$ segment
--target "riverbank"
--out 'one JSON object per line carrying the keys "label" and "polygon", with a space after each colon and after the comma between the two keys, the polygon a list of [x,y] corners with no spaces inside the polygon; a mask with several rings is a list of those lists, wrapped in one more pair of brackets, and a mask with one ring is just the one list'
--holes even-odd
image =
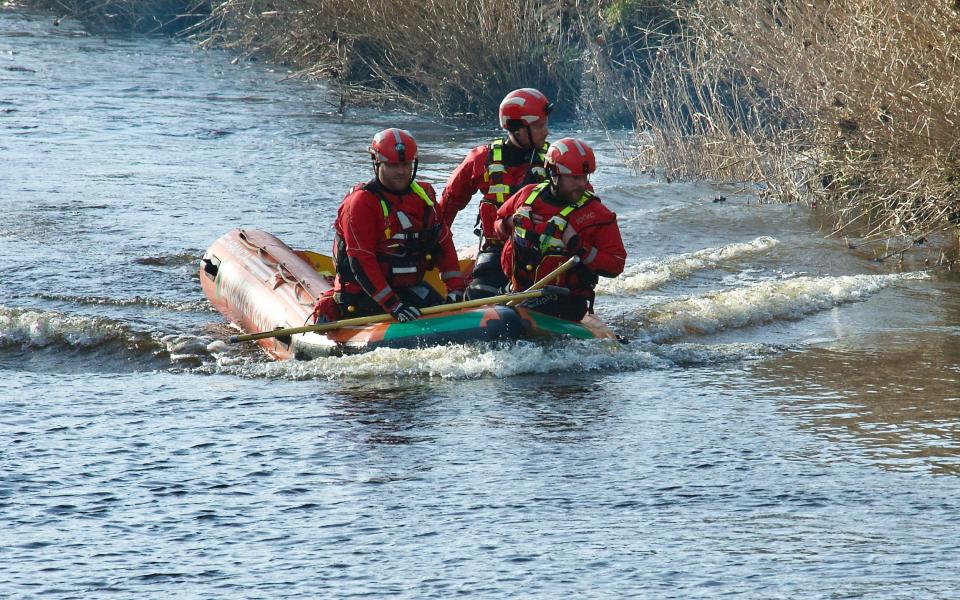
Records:
{"label": "riverbank", "polygon": [[[958,10],[942,0],[924,0],[914,7],[889,0],[877,3],[864,0],[822,9],[803,2],[778,3],[775,11],[766,0],[753,0],[735,7],[718,0],[657,1],[607,0],[587,6],[529,0],[508,4],[441,1],[411,5],[392,0],[291,0],[285,3],[193,0],[26,0],[19,5],[49,10],[101,27],[182,34],[204,48],[228,48],[244,59],[269,59],[295,76],[328,81],[338,87],[340,111],[374,104],[466,122],[489,122],[505,90],[533,85],[557,101],[557,118],[575,118],[607,126],[631,122],[639,138],[631,163],[668,181],[691,180],[740,185],[764,201],[805,202],[829,216],[827,233],[856,246],[871,245],[874,258],[885,260],[926,244],[947,249],[937,263],[955,264],[960,213],[960,149],[960,117],[955,100],[960,94],[960,43],[950,29]],[[518,57],[509,48],[526,48]]]}
{"label": "riverbank", "polygon": [[752,0],[732,4],[718,0],[701,0],[677,14],[686,27],[684,36],[672,38],[654,67],[653,83],[638,104],[639,128],[650,142],[640,163],[672,179],[702,179],[751,185],[763,199],[806,202],[832,214],[831,235],[859,244],[866,240],[881,240],[877,258],[896,256],[899,250],[933,242],[954,247],[960,219],[960,104],[960,40],[954,31],[958,16],[957,4],[934,0],[904,3],[893,0],[814,3]]}
{"label": "riverbank", "polygon": [[503,3],[441,1],[411,4],[400,0],[292,0],[279,4],[268,0],[212,2],[208,0],[24,0],[16,4],[80,20],[86,25],[110,29],[171,33],[188,37],[200,46],[231,49],[242,58],[267,59],[290,70],[292,75],[332,82],[340,87],[343,106],[378,105],[469,121],[489,122],[506,90],[535,86],[555,101],[557,118],[582,117],[620,125],[632,122],[633,108],[624,93],[644,61],[640,47],[640,24],[645,30],[672,19],[665,0],[652,3],[624,0],[581,5],[531,0]]}

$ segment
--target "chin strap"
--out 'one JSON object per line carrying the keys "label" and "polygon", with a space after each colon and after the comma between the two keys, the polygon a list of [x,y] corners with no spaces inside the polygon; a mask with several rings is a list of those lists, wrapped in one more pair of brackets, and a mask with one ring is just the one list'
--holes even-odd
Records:
{"label": "chin strap", "polygon": [[550,191],[556,194],[558,188],[559,180],[559,174],[555,173],[553,169],[547,169],[549,185],[550,185]]}
{"label": "chin strap", "polygon": [[531,152],[530,166],[532,166],[535,157],[537,156],[536,147],[533,143],[533,139],[532,132],[530,125],[526,123],[525,128],[528,135],[528,148]]}

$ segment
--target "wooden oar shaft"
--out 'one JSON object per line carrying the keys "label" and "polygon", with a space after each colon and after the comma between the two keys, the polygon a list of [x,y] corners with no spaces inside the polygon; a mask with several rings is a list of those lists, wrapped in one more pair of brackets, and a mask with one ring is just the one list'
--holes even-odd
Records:
{"label": "wooden oar shaft", "polygon": [[[278,329],[257,333],[232,336],[227,341],[232,343],[311,332],[323,332],[348,326],[365,325],[394,319],[391,314],[377,314],[366,316],[339,320],[333,322],[289,328]],[[526,299],[538,297],[548,292],[542,289],[533,290],[465,301],[457,303],[437,305],[420,309],[422,314],[426,315],[452,311],[512,301],[522,301]]]}
{"label": "wooden oar shaft", "polygon": [[[555,279],[580,262],[579,256],[573,256],[541,279],[532,285],[524,293],[543,289]],[[514,306],[523,300],[518,298],[507,303],[508,306]]]}

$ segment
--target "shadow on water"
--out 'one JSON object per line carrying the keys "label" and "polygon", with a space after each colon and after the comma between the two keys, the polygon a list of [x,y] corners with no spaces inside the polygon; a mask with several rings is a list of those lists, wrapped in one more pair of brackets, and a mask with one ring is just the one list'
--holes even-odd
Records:
{"label": "shadow on water", "polygon": [[841,447],[853,442],[860,460],[893,470],[919,470],[960,476],[960,431],[956,425],[960,419],[960,335],[954,334],[914,336],[912,347],[896,347],[883,352],[842,349],[816,349],[788,354],[781,358],[753,365],[752,371],[759,376],[760,392],[783,398],[783,411],[796,417],[801,426]]}
{"label": "shadow on water", "polygon": [[602,375],[594,374],[582,374],[571,378],[559,378],[547,383],[538,378],[526,377],[513,396],[502,400],[516,413],[517,424],[533,439],[553,443],[578,443],[595,438],[603,429],[603,424],[611,415],[612,409],[608,400],[603,397]]}
{"label": "shadow on water", "polygon": [[373,446],[414,444],[428,439],[429,415],[438,401],[428,386],[417,388],[395,382],[367,382],[357,385],[340,386],[334,394],[335,401],[329,409],[336,419],[357,424],[364,430],[365,442]]}
{"label": "shadow on water", "polygon": [[372,446],[429,443],[442,436],[444,427],[461,426],[464,421],[474,422],[480,434],[488,428],[522,431],[525,438],[547,442],[574,443],[594,438],[594,432],[602,430],[602,423],[610,418],[611,408],[602,393],[602,374],[577,374],[570,376],[557,375],[550,383],[537,376],[521,376],[503,380],[493,379],[474,381],[468,387],[448,381],[399,382],[395,380],[378,382],[369,380],[339,387],[333,395],[337,400],[329,409],[338,419],[358,425],[366,442]]}

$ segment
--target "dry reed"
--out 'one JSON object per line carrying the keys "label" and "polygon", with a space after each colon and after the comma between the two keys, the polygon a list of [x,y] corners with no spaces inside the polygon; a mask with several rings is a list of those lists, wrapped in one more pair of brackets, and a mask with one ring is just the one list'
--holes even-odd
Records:
{"label": "dry reed", "polygon": [[654,140],[637,162],[660,169],[668,177],[763,183],[767,195],[783,200],[801,199],[825,204],[835,213],[837,232],[873,235],[894,233],[918,238],[950,227],[957,218],[960,114],[960,24],[954,2],[923,0],[907,3],[896,0],[745,0],[734,3],[718,0],[702,0],[677,15],[688,26],[683,36],[659,54],[650,83],[639,103],[638,128]]}
{"label": "dry reed", "polygon": [[664,44],[670,44],[679,30],[676,14],[676,5],[688,5],[691,0],[601,0],[600,2],[579,4],[576,13],[579,28],[583,33],[580,44],[584,51],[582,60],[581,115],[604,126],[633,124],[638,102],[637,91],[647,88],[651,65],[658,49]]}
{"label": "dry reed", "polygon": [[570,111],[578,95],[580,68],[569,15],[560,3],[535,0],[500,1],[496,0],[423,0],[413,3],[396,0],[227,0],[216,4],[206,25],[205,45],[227,46],[245,54],[266,55],[304,75],[338,81],[350,90],[349,101],[385,101],[446,116],[475,115],[488,119],[495,115],[495,109],[506,90],[535,85]]}

